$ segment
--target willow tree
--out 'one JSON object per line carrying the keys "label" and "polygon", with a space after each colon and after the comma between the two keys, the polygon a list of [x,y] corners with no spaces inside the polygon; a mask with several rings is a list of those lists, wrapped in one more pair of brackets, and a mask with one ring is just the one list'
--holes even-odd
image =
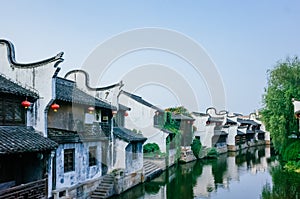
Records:
{"label": "willow tree", "polygon": [[268,78],[268,83],[267,87],[263,96],[263,101],[264,107],[262,111],[262,117],[268,131],[270,131],[272,140],[274,144],[276,151],[283,152],[288,141],[288,135],[294,132],[297,132],[297,122],[294,116],[293,109],[292,98],[300,99],[300,60],[296,57],[288,58],[284,61],[278,62],[275,67],[267,72]]}

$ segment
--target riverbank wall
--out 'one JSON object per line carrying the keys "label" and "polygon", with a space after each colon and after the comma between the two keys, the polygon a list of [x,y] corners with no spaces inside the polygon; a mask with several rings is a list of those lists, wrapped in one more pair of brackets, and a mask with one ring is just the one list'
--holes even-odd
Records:
{"label": "riverbank wall", "polygon": [[[151,179],[153,179],[160,176],[163,171],[168,169],[172,167],[177,164],[186,164],[191,162],[195,162],[197,159],[194,155],[190,147],[182,147],[181,150],[181,155],[179,159],[171,162],[169,162],[169,156],[159,157],[145,157],[143,161],[149,161],[154,164],[158,166],[162,171],[151,174]],[[126,175],[126,174],[114,176],[114,191],[109,197],[113,195],[118,195],[142,183],[146,182],[146,178],[145,171],[134,174]],[[219,154],[224,154],[238,151],[243,150],[249,148],[256,147],[264,145],[268,146],[270,144],[265,142],[259,141],[260,142],[246,143],[243,145],[235,146],[235,148],[225,147],[220,147],[216,149]],[[212,158],[207,155],[212,148],[202,147],[202,150],[199,152],[198,159],[201,159]]]}

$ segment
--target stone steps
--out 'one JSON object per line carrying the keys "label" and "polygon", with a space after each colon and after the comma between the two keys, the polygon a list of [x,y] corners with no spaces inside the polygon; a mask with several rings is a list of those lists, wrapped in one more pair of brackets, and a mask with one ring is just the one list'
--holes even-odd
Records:
{"label": "stone steps", "polygon": [[92,199],[105,199],[113,195],[114,184],[114,180],[113,176],[109,175],[104,176],[104,177],[99,185],[96,190],[92,193],[91,198]]}
{"label": "stone steps", "polygon": [[148,181],[159,175],[161,172],[162,174],[162,169],[157,166],[156,164],[149,161],[144,161],[144,171],[145,181]]}

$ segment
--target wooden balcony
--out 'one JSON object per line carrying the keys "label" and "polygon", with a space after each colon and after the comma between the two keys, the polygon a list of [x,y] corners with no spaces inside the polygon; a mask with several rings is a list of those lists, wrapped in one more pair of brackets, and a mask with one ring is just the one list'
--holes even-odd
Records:
{"label": "wooden balcony", "polygon": [[43,179],[41,180],[32,182],[13,187],[5,190],[0,191],[0,199],[26,199],[36,199],[47,198],[47,191],[48,193],[47,184],[47,179]]}

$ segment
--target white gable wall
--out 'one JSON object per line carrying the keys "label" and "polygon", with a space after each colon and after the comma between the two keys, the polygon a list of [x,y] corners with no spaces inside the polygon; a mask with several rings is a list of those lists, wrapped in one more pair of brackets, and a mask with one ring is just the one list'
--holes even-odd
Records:
{"label": "white gable wall", "polygon": [[[207,121],[209,116],[208,115],[202,116],[197,116],[194,114],[192,114],[192,116],[195,120],[193,126],[195,126],[197,130],[193,132],[195,136],[200,136],[200,139],[202,134],[202,136],[204,135],[207,128],[206,127],[206,121]],[[201,144],[203,145],[202,141]]]}
{"label": "white gable wall", "polygon": [[132,110],[128,111],[128,115],[125,119],[125,128],[127,128],[131,130],[135,129],[139,132],[142,132],[142,135],[147,138],[147,140],[144,144],[151,143],[156,143],[159,145],[161,152],[165,153],[166,151],[166,139],[168,135],[168,134],[164,132],[159,129],[154,127],[154,118],[156,110],[142,104],[123,94],[121,94],[119,98],[119,102],[124,105],[130,107],[131,109]]}
{"label": "white gable wall", "polygon": [[36,68],[12,68],[8,60],[7,52],[7,48],[6,44],[0,44],[0,73],[11,79],[12,81],[19,82],[23,87],[38,91],[39,97],[35,106],[29,116],[33,116],[34,120],[30,120],[30,125],[34,127],[35,129],[44,133],[44,136],[46,136],[45,117],[45,113],[44,111],[49,102],[52,98],[52,77],[56,69],[54,66],[55,62],[43,65]]}

